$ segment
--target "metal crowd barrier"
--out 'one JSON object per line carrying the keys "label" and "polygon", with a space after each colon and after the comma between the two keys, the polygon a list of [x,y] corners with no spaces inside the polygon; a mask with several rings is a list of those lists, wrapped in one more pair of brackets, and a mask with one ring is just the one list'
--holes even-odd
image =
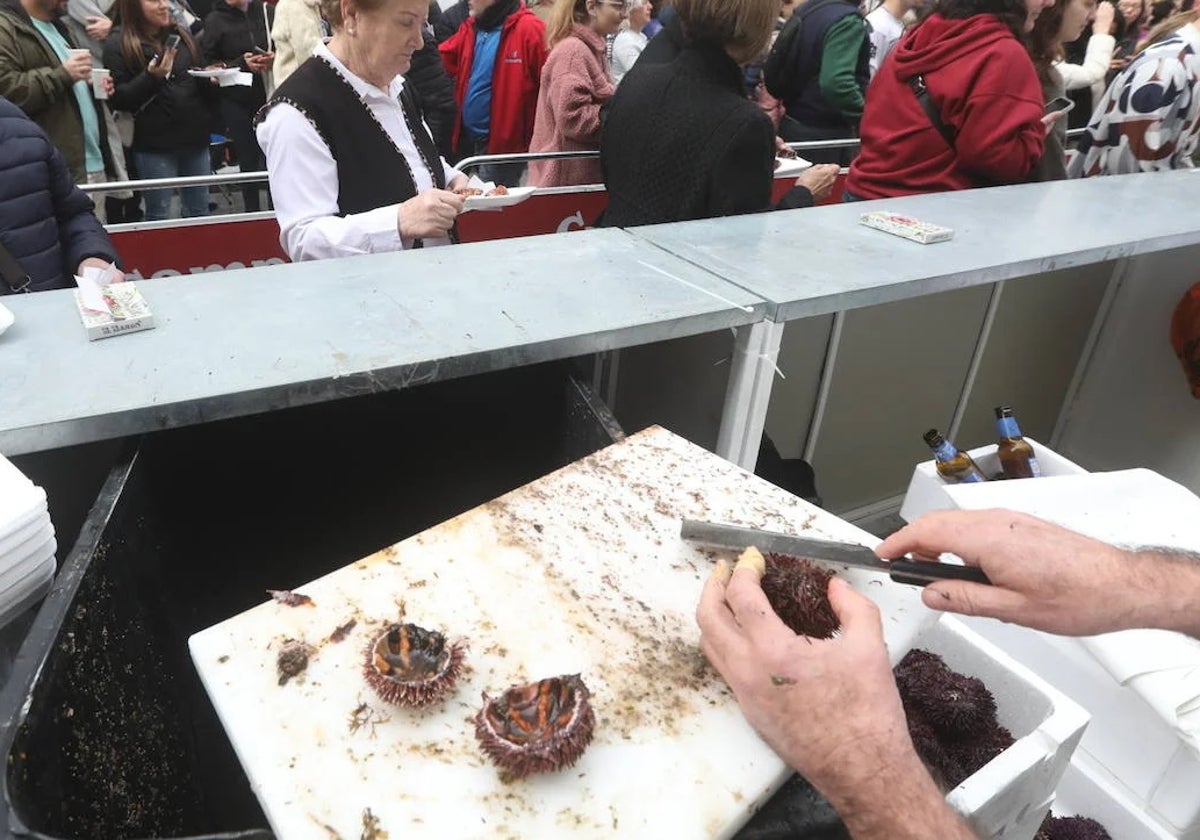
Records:
{"label": "metal crowd barrier", "polygon": [[[103,193],[121,190],[139,190],[186,187],[191,186],[212,186],[266,182],[269,174],[265,171],[208,175],[153,179],[144,179],[93,184],[79,184],[80,189],[86,193]],[[525,163],[536,160],[565,159],[593,159],[599,157],[599,151],[532,152],[494,155],[478,155],[465,158],[455,165],[461,171],[466,171],[488,164]],[[856,148],[860,143],[858,138],[793,142],[785,144],[798,154],[808,150],[822,150],[848,148]],[[1080,136],[1085,130],[1081,128],[1067,131],[1068,141]]]}

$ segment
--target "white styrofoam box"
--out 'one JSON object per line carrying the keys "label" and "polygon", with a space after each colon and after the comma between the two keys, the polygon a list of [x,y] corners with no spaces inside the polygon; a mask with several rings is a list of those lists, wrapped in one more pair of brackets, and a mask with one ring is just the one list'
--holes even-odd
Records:
{"label": "white styrofoam box", "polygon": [[1074,699],[1088,711],[1093,719],[1078,748],[1077,759],[1088,763],[1107,779],[1106,786],[1119,791],[1123,800],[1170,837],[1200,840],[1200,761],[1178,738],[1176,731],[1132,689],[1121,685],[1091,656],[1079,639],[1054,636],[989,619],[963,618],[966,625],[1027,665],[1058,689]]}
{"label": "white styrofoam box", "polygon": [[1175,838],[1142,811],[1140,805],[1128,796],[1120,786],[1105,778],[1104,770],[1094,767],[1085,754],[1077,752],[1059,784],[1052,812],[1059,817],[1080,816],[1095,819],[1103,825],[1113,840],[1175,840]]}
{"label": "white styrofoam box", "polygon": [[954,617],[945,616],[921,637],[916,646],[940,655],[951,669],[982,680],[996,699],[998,721],[1014,735],[1015,743],[947,794],[947,802],[966,818],[982,839],[1028,840],[1034,836],[1054,798],[1054,792],[1089,721],[1086,710]]}
{"label": "white styrofoam box", "polygon": [[[909,523],[928,511],[954,509],[960,506],[945,491],[946,486],[954,486],[957,492],[961,490],[970,491],[972,484],[953,484],[944,480],[937,472],[934,459],[917,464],[914,470],[900,510],[900,516]],[[1031,444],[1044,477],[1081,474],[1087,472],[1083,468],[1027,436],[1025,440]],[[995,444],[973,449],[968,451],[986,477],[1001,472]]]}

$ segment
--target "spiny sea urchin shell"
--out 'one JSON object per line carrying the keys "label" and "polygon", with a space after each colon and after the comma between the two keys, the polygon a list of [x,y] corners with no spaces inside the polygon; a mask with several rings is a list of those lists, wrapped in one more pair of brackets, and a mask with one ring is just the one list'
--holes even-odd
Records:
{"label": "spiny sea urchin shell", "polygon": [[484,706],[476,716],[476,736],[484,753],[501,769],[501,780],[507,783],[538,773],[556,771],[573,765],[583,753],[593,737],[595,718],[589,701],[590,693],[580,676],[576,674],[549,678],[534,683],[512,686],[495,698],[483,693]]}
{"label": "spiny sea urchin shell", "polygon": [[906,709],[916,712],[942,735],[958,738],[981,736],[996,725],[996,705],[993,695],[979,679],[958,673],[947,667],[941,657],[926,651],[914,650],[907,654],[895,670],[898,688]]}
{"label": "spiny sea urchin shell", "polygon": [[439,701],[453,688],[462,671],[466,645],[461,641],[448,642],[441,632],[427,630],[414,624],[393,624],[373,639],[367,648],[363,670],[366,680],[385,702],[403,706],[424,707]]}
{"label": "spiny sea urchin shell", "polygon": [[818,567],[806,559],[768,552],[765,556],[766,570],[762,579],[762,587],[772,607],[786,625],[796,634],[821,639],[832,638],[841,625],[828,600],[828,584],[834,572]]}

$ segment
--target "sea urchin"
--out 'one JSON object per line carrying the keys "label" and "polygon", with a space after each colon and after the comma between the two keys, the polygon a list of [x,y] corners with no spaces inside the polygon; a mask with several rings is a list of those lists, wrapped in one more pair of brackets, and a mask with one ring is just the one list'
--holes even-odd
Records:
{"label": "sea urchin", "polygon": [[534,683],[512,686],[496,697],[483,696],[484,704],[476,717],[476,736],[484,753],[501,769],[501,780],[507,783],[538,773],[555,771],[573,765],[583,753],[593,737],[595,718],[589,699],[590,693],[580,676],[576,674],[544,679]]}
{"label": "sea urchin", "polygon": [[834,572],[819,567],[805,559],[781,554],[769,553],[765,555],[766,569],[762,579],[762,587],[772,607],[786,625],[796,634],[819,639],[832,638],[841,625],[828,599],[828,584]]}
{"label": "sea urchin", "polygon": [[453,688],[462,670],[466,645],[463,641],[448,642],[442,633],[425,629],[413,624],[393,624],[373,639],[367,648],[363,670],[366,680],[384,701],[401,706],[424,707],[439,701]]}

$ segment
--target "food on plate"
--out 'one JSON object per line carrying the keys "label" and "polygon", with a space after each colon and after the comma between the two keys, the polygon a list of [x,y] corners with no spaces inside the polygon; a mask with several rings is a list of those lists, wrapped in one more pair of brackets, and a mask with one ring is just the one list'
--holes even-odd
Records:
{"label": "food on plate", "polygon": [[458,195],[466,197],[476,197],[480,196],[487,197],[501,196],[509,194],[507,188],[501,184],[493,187],[485,192],[484,190],[472,187],[464,187],[456,188],[453,192]]}
{"label": "food on plate", "polygon": [[512,686],[496,697],[483,694],[484,705],[475,718],[477,738],[483,751],[501,771],[501,781],[508,783],[538,773],[556,771],[573,765],[585,751],[593,736],[595,717],[589,701],[590,693],[580,676],[576,674],[543,679],[537,682]]}

